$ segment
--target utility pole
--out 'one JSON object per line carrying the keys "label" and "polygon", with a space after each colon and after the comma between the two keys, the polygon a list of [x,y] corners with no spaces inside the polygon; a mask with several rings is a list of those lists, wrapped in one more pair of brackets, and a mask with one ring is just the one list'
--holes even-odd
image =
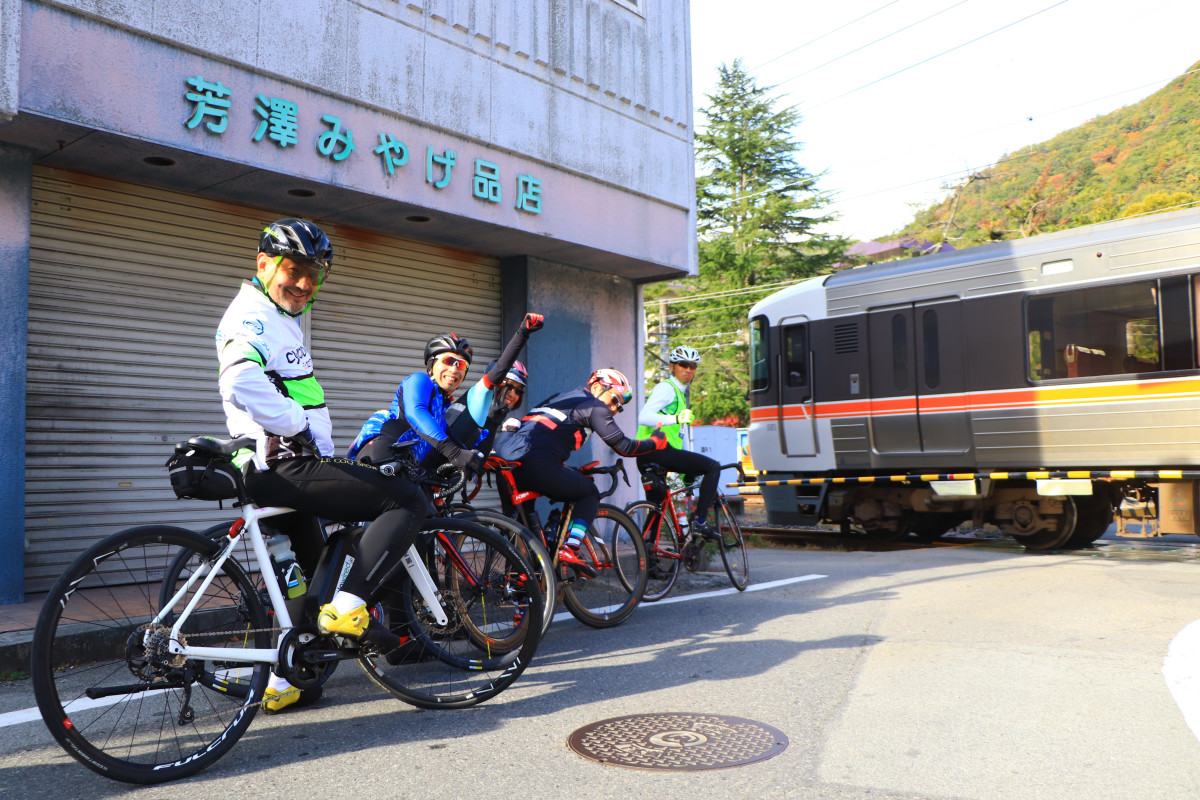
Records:
{"label": "utility pole", "polygon": [[669,376],[669,371],[667,367],[670,348],[667,318],[667,298],[662,296],[659,300],[658,321],[658,340],[661,361],[658,371],[662,380]]}

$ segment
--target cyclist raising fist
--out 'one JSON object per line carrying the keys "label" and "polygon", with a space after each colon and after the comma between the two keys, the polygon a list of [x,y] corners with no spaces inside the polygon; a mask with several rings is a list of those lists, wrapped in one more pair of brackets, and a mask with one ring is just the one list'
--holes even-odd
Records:
{"label": "cyclist raising fist", "polygon": [[464,382],[473,354],[470,344],[456,333],[441,334],[430,339],[424,350],[425,371],[409,375],[400,383],[389,409],[377,412],[366,421],[347,456],[371,463],[382,463],[392,458],[391,444],[398,442],[417,441],[412,450],[414,457],[426,467],[434,467],[448,461],[463,469],[478,472],[484,457],[474,449],[486,434],[484,430],[496,390],[501,387],[530,335],[543,327],[543,315],[528,312],[498,360],[492,362],[484,375],[466,394],[463,401],[468,415],[475,424],[456,426],[456,433],[464,431],[471,441],[457,440],[448,431],[446,411],[454,401],[453,394]]}

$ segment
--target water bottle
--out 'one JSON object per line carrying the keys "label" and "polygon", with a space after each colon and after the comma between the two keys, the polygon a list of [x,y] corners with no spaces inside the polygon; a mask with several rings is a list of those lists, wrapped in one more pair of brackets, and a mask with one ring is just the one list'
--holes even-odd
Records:
{"label": "water bottle", "polygon": [[277,575],[287,598],[290,599],[303,596],[307,590],[306,579],[300,566],[296,561],[295,553],[291,548],[290,538],[285,535],[277,534],[266,542]]}

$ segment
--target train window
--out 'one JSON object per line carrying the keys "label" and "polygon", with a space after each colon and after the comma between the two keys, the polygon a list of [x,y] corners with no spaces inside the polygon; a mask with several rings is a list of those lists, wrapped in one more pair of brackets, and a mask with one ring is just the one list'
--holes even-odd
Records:
{"label": "train window", "polygon": [[808,360],[807,327],[803,325],[788,326],[783,331],[784,363],[783,373],[788,387],[802,387],[808,385]]}
{"label": "train window", "polygon": [[908,339],[908,327],[906,314],[898,313],[893,315],[891,322],[892,332],[892,353],[894,388],[901,391],[907,390],[907,380],[909,373],[909,357],[910,347]]}
{"label": "train window", "polygon": [[1168,304],[1159,305],[1162,294],[1157,280],[1091,287],[1028,298],[1026,308],[1026,338],[1028,346],[1028,376],[1035,380],[1099,376],[1158,371],[1164,368],[1160,311],[1165,311]]}
{"label": "train window", "polygon": [[937,388],[940,382],[940,352],[938,322],[937,313],[932,309],[926,309],[922,315],[922,330],[925,384],[929,388]]}
{"label": "train window", "polygon": [[757,392],[766,390],[769,385],[769,366],[768,325],[765,317],[757,317],[750,322],[750,392]]}
{"label": "train window", "polygon": [[1162,336],[1163,370],[1194,369],[1196,365],[1194,335],[1196,327],[1192,281],[1191,276],[1178,276],[1159,280]]}

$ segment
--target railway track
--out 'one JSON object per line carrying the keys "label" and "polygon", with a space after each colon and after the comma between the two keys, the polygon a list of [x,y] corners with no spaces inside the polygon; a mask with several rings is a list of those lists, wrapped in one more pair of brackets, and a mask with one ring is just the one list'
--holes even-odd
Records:
{"label": "railway track", "polygon": [[1181,561],[1200,561],[1200,541],[1176,541],[1184,537],[1171,537],[1147,539],[1103,538],[1084,548],[1070,550],[1029,552],[1010,538],[1004,536],[984,538],[968,534],[947,533],[933,542],[924,543],[911,538],[893,541],[880,540],[862,536],[847,535],[831,529],[768,525],[745,520],[742,524],[744,533],[773,546],[799,546],[816,549],[881,552],[952,547],[964,547],[1020,553],[1042,556],[1065,555],[1132,560]]}

